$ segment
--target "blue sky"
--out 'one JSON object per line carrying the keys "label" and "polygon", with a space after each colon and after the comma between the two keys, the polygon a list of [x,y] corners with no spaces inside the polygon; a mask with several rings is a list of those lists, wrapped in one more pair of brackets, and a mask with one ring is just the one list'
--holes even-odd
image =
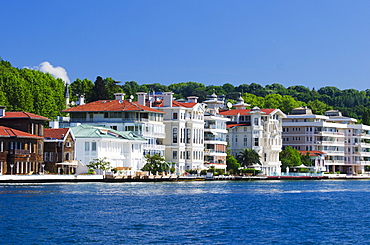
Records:
{"label": "blue sky", "polygon": [[119,82],[135,81],[140,84],[153,83],[168,84],[182,82],[193,81],[210,85],[221,85],[228,82],[234,85],[257,83],[262,85],[279,83],[285,86],[300,85],[316,89],[326,86],[335,86],[341,89],[352,88],[362,90],[370,89],[370,1],[294,0],[261,0],[253,1],[245,0],[213,1],[201,0],[139,0],[77,1],[73,0],[53,1],[2,1],[0,5],[0,14],[2,21],[0,28],[0,56],[17,67],[35,67],[46,61],[55,67],[64,67],[71,81],[87,78],[95,82],[96,76],[111,77]]}

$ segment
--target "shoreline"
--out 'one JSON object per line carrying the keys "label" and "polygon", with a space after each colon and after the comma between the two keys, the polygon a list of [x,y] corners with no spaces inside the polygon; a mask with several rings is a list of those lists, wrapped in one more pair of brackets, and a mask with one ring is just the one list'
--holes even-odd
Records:
{"label": "shoreline", "polygon": [[198,176],[150,176],[146,178],[114,178],[110,176],[104,179],[103,175],[33,175],[2,175],[0,178],[0,183],[56,183],[67,182],[71,183],[90,182],[122,183],[127,182],[159,182],[194,181],[247,181],[270,180],[326,180],[330,179],[335,180],[359,180],[370,179],[370,175],[341,175],[309,176],[216,176],[212,177]]}

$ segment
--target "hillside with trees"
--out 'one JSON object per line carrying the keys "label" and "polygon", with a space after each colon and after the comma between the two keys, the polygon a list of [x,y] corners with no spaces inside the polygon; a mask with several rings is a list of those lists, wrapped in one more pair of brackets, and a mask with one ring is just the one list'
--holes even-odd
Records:
{"label": "hillside with trees", "polygon": [[[134,81],[128,81],[124,83],[117,82],[112,77],[104,78],[98,76],[94,82],[88,79],[77,79],[69,85],[70,101],[77,101],[79,95],[84,95],[86,102],[90,102],[101,99],[114,99],[114,93],[123,92],[128,96],[132,95],[136,97],[136,92],[145,92],[149,93],[170,91],[174,92],[174,97],[178,99],[190,96],[198,96],[201,103],[206,97],[214,92],[219,95],[224,95],[226,100],[234,101],[241,95],[245,101],[253,107],[257,106],[261,108],[278,108],[288,115],[294,107],[307,106],[316,114],[323,114],[326,110],[335,109],[340,110],[344,115],[358,119],[362,123],[370,125],[370,89],[363,91],[352,89],[341,90],[333,86],[327,86],[317,89],[299,85],[286,87],[277,83],[264,86],[254,83],[235,86],[230,83],[226,83],[220,86],[203,84],[191,81],[171,84],[167,86],[159,83],[147,84],[139,84]],[[22,110],[38,114],[52,119],[59,115],[61,110],[65,109],[64,88],[64,82],[60,79],[56,79],[49,74],[34,70],[24,68],[20,69],[13,67],[9,62],[0,59],[0,105],[6,106],[7,110],[18,111]]]}
{"label": "hillside with trees", "polygon": [[13,67],[10,62],[5,61],[0,58],[0,105],[5,106],[7,111],[26,111],[50,118],[54,118],[59,115],[61,110],[65,109],[65,100],[64,96],[65,86],[64,82],[60,79],[55,79],[52,75],[44,73],[43,72],[25,68],[21,69]]}

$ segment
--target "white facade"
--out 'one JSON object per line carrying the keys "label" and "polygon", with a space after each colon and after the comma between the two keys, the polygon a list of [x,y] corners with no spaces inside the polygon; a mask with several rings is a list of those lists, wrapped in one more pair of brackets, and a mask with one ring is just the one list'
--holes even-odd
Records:
{"label": "white facade", "polygon": [[163,122],[163,113],[161,113],[143,105],[139,107],[137,103],[125,100],[124,100],[124,93],[116,93],[115,96],[116,96],[115,100],[105,100],[93,102],[86,104],[82,103],[78,106],[64,111],[70,113],[70,120],[67,124],[59,123],[65,127],[71,127],[83,124],[84,125],[96,125],[113,129],[122,132],[129,131],[133,132],[137,135],[142,137],[147,140],[143,147],[143,155],[150,154],[152,155],[157,154],[164,156],[165,146],[161,144],[165,136],[165,126]]}
{"label": "white facade", "polygon": [[208,100],[204,101],[206,108],[206,112],[204,118],[205,122],[204,129],[204,166],[208,168],[213,167],[217,169],[223,169],[226,171],[227,166],[226,161],[226,157],[227,155],[226,150],[227,144],[226,137],[227,133],[226,124],[230,119],[219,114],[219,109],[224,106],[224,102],[218,99],[217,94],[212,94]]}
{"label": "white facade", "polygon": [[279,159],[279,154],[282,149],[282,119],[286,117],[286,115],[278,109],[261,109],[257,107],[250,110],[245,108],[245,104],[240,97],[237,104],[233,106],[237,108],[236,109],[220,111],[220,114],[230,118],[231,122],[228,122],[228,129],[227,140],[230,146],[231,153],[236,157],[240,154],[243,149],[253,149],[260,155],[261,169],[265,175],[279,175],[281,172],[281,163]]}
{"label": "white facade", "polygon": [[292,147],[298,150],[313,151],[321,151],[326,154],[325,161],[326,167],[326,171],[334,172],[338,171],[350,174],[357,173],[363,173],[365,165],[370,165],[370,126],[359,124],[355,124],[357,120],[355,119],[342,116],[339,111],[329,111],[325,113],[325,116],[321,115],[313,115],[311,110],[307,108],[297,108],[283,120],[283,145]]}
{"label": "white facade", "polygon": [[85,125],[80,125],[80,126],[72,128],[76,139],[75,145],[76,159],[81,161],[85,166],[95,159],[106,158],[111,163],[111,167],[118,169],[122,168],[129,169],[133,171],[139,171],[144,166],[143,147],[146,141],[142,138],[130,139],[130,133],[126,132],[129,136],[127,139],[123,134],[117,131],[102,127]]}
{"label": "white facade", "polygon": [[[185,103],[174,101],[172,92],[163,92],[163,93],[155,95],[149,99],[151,106],[157,110],[165,112],[164,119],[166,138],[165,137],[162,144],[166,146],[165,155],[166,162],[167,161],[176,163],[176,172],[180,174],[189,169],[203,169],[204,167],[204,106],[196,101],[197,97],[189,97],[189,102]],[[138,103],[145,103],[146,93],[138,93]]]}

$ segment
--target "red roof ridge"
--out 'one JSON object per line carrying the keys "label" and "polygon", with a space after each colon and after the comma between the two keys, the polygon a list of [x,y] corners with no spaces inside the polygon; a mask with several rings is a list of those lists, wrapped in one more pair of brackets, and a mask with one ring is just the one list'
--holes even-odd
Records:
{"label": "red roof ridge", "polygon": [[26,137],[39,138],[43,138],[41,137],[36,135],[30,134],[26,132],[11,128],[3,126],[0,126],[0,137]]}

